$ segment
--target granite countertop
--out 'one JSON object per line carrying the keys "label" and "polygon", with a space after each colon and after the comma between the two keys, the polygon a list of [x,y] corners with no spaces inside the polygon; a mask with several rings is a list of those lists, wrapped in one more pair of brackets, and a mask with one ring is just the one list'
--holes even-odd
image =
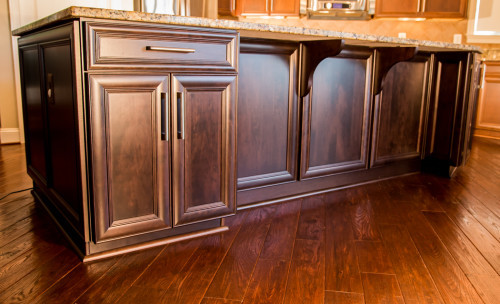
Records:
{"label": "granite countertop", "polygon": [[176,16],[170,15],[106,9],[97,8],[77,7],[73,6],[12,31],[12,34],[16,36],[24,34],[49,24],[63,20],[79,18],[93,18],[145,22],[163,24],[179,25],[228,29],[238,30],[242,36],[264,37],[297,40],[308,40],[317,39],[321,37],[332,39],[345,39],[347,44],[359,45],[382,46],[392,45],[397,46],[418,46],[421,50],[452,51],[460,50],[482,52],[480,48],[476,46],[457,44],[442,42],[398,38],[394,37],[352,33],[296,27],[280,26],[267,24],[243,22],[231,20]]}

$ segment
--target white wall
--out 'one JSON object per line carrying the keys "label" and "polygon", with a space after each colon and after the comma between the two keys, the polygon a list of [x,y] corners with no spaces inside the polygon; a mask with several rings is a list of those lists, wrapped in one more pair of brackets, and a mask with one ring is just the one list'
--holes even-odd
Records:
{"label": "white wall", "polygon": [[469,14],[467,36],[467,43],[500,43],[500,0],[469,0]]}

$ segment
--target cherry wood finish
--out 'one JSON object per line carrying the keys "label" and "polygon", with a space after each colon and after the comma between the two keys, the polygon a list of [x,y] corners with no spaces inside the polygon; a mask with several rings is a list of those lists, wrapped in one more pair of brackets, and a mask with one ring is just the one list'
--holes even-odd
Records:
{"label": "cherry wood finish", "polygon": [[89,79],[92,144],[92,154],[95,223],[96,243],[112,239],[171,227],[170,212],[170,141],[161,139],[161,119],[170,112],[163,105],[162,94],[168,93],[169,78],[165,76],[127,75],[91,75]]}
{"label": "cherry wood finish", "polygon": [[426,146],[425,150],[426,162],[424,164],[428,170],[441,170],[441,174],[448,175],[452,174],[455,167],[459,166],[465,162],[463,150],[466,141],[465,136],[467,131],[462,127],[466,125],[466,118],[469,102],[467,93],[469,88],[470,80],[470,72],[469,68],[470,60],[470,54],[457,52],[448,54],[439,53],[435,55],[435,59],[433,75],[433,88],[431,93],[431,97]]}
{"label": "cherry wood finish", "polygon": [[265,40],[241,39],[240,48],[238,99],[238,189],[250,188],[297,180],[299,123],[298,122],[298,44]]}
{"label": "cherry wood finish", "polygon": [[411,61],[401,62],[392,67],[386,75],[384,88],[380,94],[375,97],[371,160],[371,167],[394,161],[413,158],[420,159],[423,151],[424,128],[427,116],[429,80],[431,64],[431,55],[421,55]]}
{"label": "cherry wood finish", "polygon": [[371,76],[372,58],[373,52],[369,49],[349,49],[345,48],[339,55],[325,59],[315,69],[311,91],[303,100],[301,179],[366,168],[368,164],[368,134],[370,127]]}
{"label": "cherry wood finish", "polygon": [[227,215],[234,214],[236,206],[235,187],[236,170],[235,161],[236,152],[235,111],[235,94],[236,76],[196,75],[174,75],[172,81],[172,108],[173,154],[173,200],[174,226],[182,225]]}
{"label": "cherry wood finish", "polygon": [[[230,227],[228,232],[84,264],[67,247],[65,239],[49,220],[45,211],[37,207],[30,192],[17,193],[0,200],[0,231],[2,235],[0,246],[2,269],[0,273],[0,298],[2,302],[57,303],[87,303],[93,301],[119,303],[219,303],[296,302],[311,301],[315,303],[370,303],[379,301],[409,303],[498,303],[500,274],[492,272],[493,265],[484,261],[489,251],[500,246],[500,242],[487,231],[478,208],[489,208],[490,213],[498,212],[497,188],[485,187],[483,193],[466,191],[484,186],[481,179],[470,178],[479,170],[484,178],[495,179],[498,174],[493,170],[482,170],[483,166],[500,167],[500,141],[475,137],[469,162],[462,168],[462,178],[453,180],[424,174],[418,174],[387,180],[277,205],[243,211],[223,221]],[[0,175],[15,183],[17,189],[25,186],[26,175],[20,176],[18,172],[26,170],[23,146],[0,146]],[[360,207],[364,210],[371,209],[364,218],[379,232],[379,240],[355,241],[352,229],[357,226],[353,211]],[[262,256],[263,247],[274,247],[273,255]],[[27,244],[21,253],[13,254],[22,242]],[[280,242],[280,246],[269,246],[273,241]],[[356,290],[347,291],[349,286],[358,286]],[[273,232],[269,228],[280,220]],[[471,261],[480,266],[471,268]],[[293,240],[281,243],[282,238]],[[28,226],[24,220],[32,218]]]}
{"label": "cherry wood finish", "polygon": [[375,17],[406,17],[415,18],[419,17],[430,18],[465,18],[467,14],[467,0],[427,0],[423,1],[417,0],[378,0],[375,9]]}
{"label": "cherry wood finish", "polygon": [[[104,69],[167,69],[171,71],[186,70],[199,70],[219,72],[234,72],[236,67],[237,37],[238,33],[228,30],[207,29],[190,27],[188,31],[185,27],[152,25],[144,24],[140,25],[114,21],[110,22],[87,22],[85,27],[87,44],[87,70]],[[178,51],[155,50],[154,47],[182,49]],[[181,51],[186,49],[191,51]]]}
{"label": "cherry wood finish", "polygon": [[224,0],[219,2],[218,6],[219,14],[223,15],[244,16],[299,16],[300,10],[300,1],[294,0]]}

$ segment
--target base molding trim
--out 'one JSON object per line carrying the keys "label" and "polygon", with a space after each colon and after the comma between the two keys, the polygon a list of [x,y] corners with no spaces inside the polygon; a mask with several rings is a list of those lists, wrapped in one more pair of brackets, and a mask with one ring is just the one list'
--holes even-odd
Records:
{"label": "base molding trim", "polygon": [[3,144],[7,144],[20,143],[20,135],[19,128],[0,128],[0,143]]}

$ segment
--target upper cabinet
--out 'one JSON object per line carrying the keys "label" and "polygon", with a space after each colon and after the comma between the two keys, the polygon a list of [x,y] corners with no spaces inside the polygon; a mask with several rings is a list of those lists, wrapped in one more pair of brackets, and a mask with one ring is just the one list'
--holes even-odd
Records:
{"label": "upper cabinet", "polygon": [[300,0],[271,0],[273,1],[265,0],[219,0],[218,3],[219,14],[223,15],[244,16],[299,16],[300,4]]}
{"label": "upper cabinet", "polygon": [[428,0],[424,1],[418,0],[376,0],[375,17],[399,17],[422,18],[465,18],[466,14],[467,0]]}

